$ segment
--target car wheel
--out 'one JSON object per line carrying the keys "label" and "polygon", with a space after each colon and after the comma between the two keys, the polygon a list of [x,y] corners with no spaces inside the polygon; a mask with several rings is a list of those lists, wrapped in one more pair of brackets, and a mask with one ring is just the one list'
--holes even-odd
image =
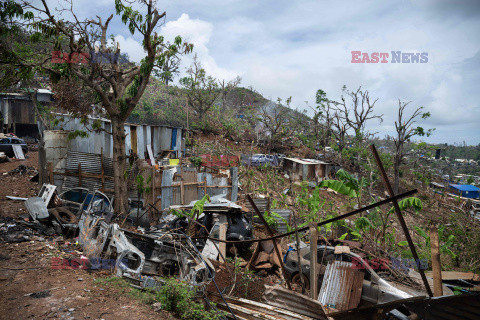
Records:
{"label": "car wheel", "polygon": [[[292,278],[291,280],[293,284],[295,284],[301,287],[302,285],[300,274],[301,273],[296,273]],[[303,280],[305,284],[305,289],[308,290],[309,290],[310,287],[309,280],[305,275],[302,275]]]}

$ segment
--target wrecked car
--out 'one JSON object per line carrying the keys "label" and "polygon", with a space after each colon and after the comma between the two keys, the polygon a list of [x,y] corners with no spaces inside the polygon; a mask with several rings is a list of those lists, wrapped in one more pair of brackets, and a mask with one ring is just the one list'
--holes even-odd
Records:
{"label": "wrecked car", "polygon": [[[219,238],[219,224],[216,222],[223,222],[227,223],[226,240],[232,241],[247,240],[253,239],[253,226],[251,222],[242,211],[242,207],[224,198],[224,195],[218,195],[210,198],[210,201],[204,204],[202,212],[196,221],[195,226],[198,238],[208,236],[215,238]],[[188,226],[188,222],[185,213],[181,214],[178,212],[192,209],[197,201],[192,201],[189,205],[183,206],[171,206],[170,209],[174,214],[166,218],[164,223],[156,226],[157,229],[166,231],[177,230],[185,232]],[[236,245],[236,249],[244,250],[251,246],[251,242],[246,244]],[[227,245],[227,248],[231,249],[232,245]]]}
{"label": "wrecked car", "polygon": [[244,164],[246,165],[257,166],[278,166],[280,161],[278,157],[273,155],[257,154],[255,154],[251,156],[244,160]]}
{"label": "wrecked car", "polygon": [[79,223],[80,232],[78,239],[84,250],[84,254],[89,258],[99,258],[112,259],[116,261],[114,266],[117,276],[125,277],[135,285],[144,288],[148,283],[153,284],[151,276],[177,276],[193,285],[203,285],[212,279],[214,272],[213,266],[208,262],[188,239],[182,235],[171,233],[164,233],[157,231],[146,234],[142,234],[124,229],[115,223],[109,224],[102,217],[102,211],[91,214],[83,213]]}
{"label": "wrecked car", "polygon": [[[414,288],[385,280],[387,271],[383,266],[384,260],[378,260],[377,264],[380,275],[359,255],[352,252],[335,254],[335,247],[318,245],[317,263],[319,264],[318,288],[320,288],[326,268],[329,262],[334,261],[344,261],[352,263],[352,268],[358,269],[364,273],[364,278],[362,288],[362,294],[361,298],[364,302],[377,304],[384,303],[416,296],[424,296],[420,283]],[[296,250],[289,250],[285,257],[285,268],[292,282],[301,285],[301,281],[298,264],[298,258]],[[310,286],[310,247],[300,248],[300,259],[302,267],[303,279],[307,290]],[[421,278],[414,270],[409,270],[408,276],[412,278],[415,282]],[[445,287],[444,292],[450,292],[452,291]]]}

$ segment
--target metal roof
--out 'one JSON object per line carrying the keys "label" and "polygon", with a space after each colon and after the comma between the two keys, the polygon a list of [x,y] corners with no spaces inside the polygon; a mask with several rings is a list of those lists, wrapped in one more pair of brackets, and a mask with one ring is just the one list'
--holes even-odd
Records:
{"label": "metal roof", "polygon": [[302,164],[312,165],[319,164],[329,164],[329,163],[322,161],[314,159],[306,159],[290,158],[286,158],[284,159],[288,160]]}
{"label": "metal roof", "polygon": [[450,187],[456,189],[460,191],[466,191],[470,192],[474,191],[479,192],[480,190],[480,188],[477,187],[472,185],[454,184],[450,184]]}

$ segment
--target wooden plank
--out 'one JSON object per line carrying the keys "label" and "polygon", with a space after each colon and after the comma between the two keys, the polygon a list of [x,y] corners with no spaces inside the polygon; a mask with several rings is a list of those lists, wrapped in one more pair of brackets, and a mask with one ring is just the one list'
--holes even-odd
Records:
{"label": "wooden plank", "polygon": [[148,154],[151,161],[152,166],[155,166],[155,159],[153,155],[152,148],[150,144],[148,144],[147,147]]}
{"label": "wooden plank", "polygon": [[48,166],[49,178],[49,182],[50,184],[54,184],[54,179],[53,166],[52,162],[48,162]]}
{"label": "wooden plank", "polygon": [[100,156],[101,164],[101,173],[102,189],[106,188],[105,187],[105,172],[104,168],[103,153],[103,146],[101,149],[101,158]]}
{"label": "wooden plank", "polygon": [[[219,239],[222,240],[226,240],[226,236],[227,232],[228,224],[226,215],[220,215],[219,218],[220,227],[219,230]],[[220,260],[221,262],[225,262],[222,257],[226,257],[226,243],[224,242],[220,242],[218,246],[219,246],[220,256]]]}
{"label": "wooden plank", "polygon": [[429,230],[430,235],[431,255],[432,260],[433,280],[433,286],[434,296],[443,296],[442,279],[441,269],[440,252],[440,245],[439,240],[438,231],[436,227],[431,227]]}
{"label": "wooden plank", "polygon": [[[458,279],[463,280],[467,280],[480,281],[480,275],[473,273],[466,272],[448,271],[443,271],[441,272],[442,280],[456,280]],[[433,273],[432,271],[428,271],[426,272],[425,272],[427,276],[432,277],[433,277]]]}
{"label": "wooden plank", "polygon": [[12,145],[12,146],[15,156],[16,159],[24,160],[25,158],[23,151],[20,145]]}

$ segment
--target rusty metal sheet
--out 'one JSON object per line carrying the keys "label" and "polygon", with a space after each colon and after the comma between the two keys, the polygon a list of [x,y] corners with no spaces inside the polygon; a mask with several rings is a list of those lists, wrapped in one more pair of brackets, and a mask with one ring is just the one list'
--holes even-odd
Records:
{"label": "rusty metal sheet", "polygon": [[274,286],[267,286],[263,297],[267,304],[285,309],[310,317],[317,319],[328,319],[323,308],[322,304],[317,301],[299,293],[286,289],[278,285]]}
{"label": "rusty metal sheet", "polygon": [[[235,314],[238,319],[265,319],[272,320],[276,319],[285,320],[313,320],[314,318],[302,315],[285,309],[262,303],[245,299],[226,296],[224,297],[228,304]],[[227,310],[225,304],[221,300],[217,300],[218,302],[217,306],[223,310]]]}
{"label": "rusty metal sheet", "polygon": [[357,307],[360,301],[361,296],[364,273],[351,267],[353,263],[342,261],[333,261],[328,264],[319,294],[318,299],[322,304],[340,311],[351,309]]}

